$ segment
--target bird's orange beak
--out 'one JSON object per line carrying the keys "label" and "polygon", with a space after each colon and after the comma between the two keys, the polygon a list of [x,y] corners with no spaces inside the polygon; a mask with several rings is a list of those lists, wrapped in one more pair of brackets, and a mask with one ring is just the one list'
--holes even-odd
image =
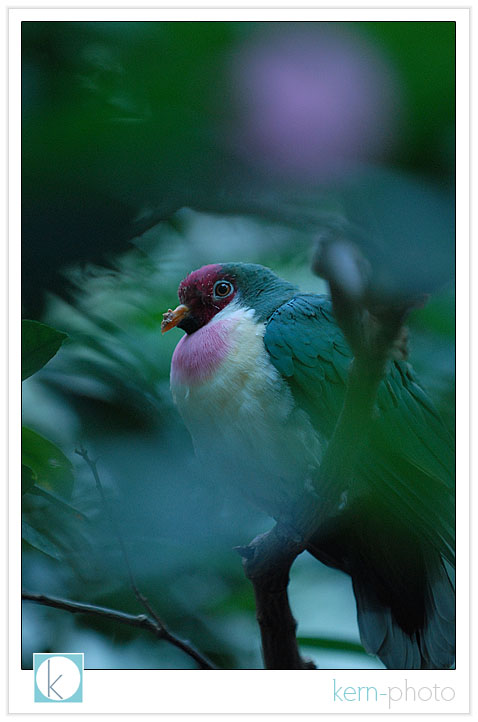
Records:
{"label": "bird's orange beak", "polygon": [[171,329],[175,327],[187,316],[190,311],[189,307],[183,304],[178,306],[173,310],[169,309],[163,315],[163,320],[161,324],[161,332],[164,333]]}

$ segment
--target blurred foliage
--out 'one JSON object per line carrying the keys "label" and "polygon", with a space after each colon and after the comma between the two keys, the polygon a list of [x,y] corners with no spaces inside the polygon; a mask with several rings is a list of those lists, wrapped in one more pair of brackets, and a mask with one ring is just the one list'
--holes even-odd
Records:
{"label": "blurred foliage", "polygon": [[22,320],[22,381],[26,379],[45,365],[56,353],[67,336],[43,324],[34,321]]}
{"label": "blurred foliage", "polygon": [[[60,562],[66,560],[65,552],[75,545],[79,535],[78,522],[84,523],[87,518],[69,503],[73,491],[74,475],[72,464],[62,451],[48,439],[27,427],[22,426],[22,477],[21,481],[22,503],[22,539],[24,550],[32,549]],[[22,380],[27,379],[42,368],[51,360],[67,337],[67,335],[37,321],[22,320]]]}
{"label": "blurred foliage", "polygon": [[454,164],[455,90],[455,24],[447,22],[363,22],[365,34],[372,39],[392,58],[401,76],[406,96],[406,110],[407,120],[397,153],[401,166],[415,171],[436,174],[440,182],[445,184],[451,180],[450,171]]}
{"label": "blurred foliage", "polygon": [[[170,358],[181,332],[160,335],[161,314],[175,303],[177,284],[190,270],[208,262],[236,260],[264,263],[306,291],[325,292],[325,285],[308,270],[313,242],[323,232],[344,232],[361,247],[373,267],[377,293],[399,295],[404,289],[432,293],[431,301],[410,318],[411,360],[451,430],[454,426],[454,216],[454,23],[286,23],[26,22],[22,23],[23,79],[22,170],[23,189],[23,301],[25,314],[54,328],[28,321],[24,352],[29,355],[23,388],[24,439],[23,478],[24,537],[23,578],[25,588],[140,614],[123,561],[89,471],[73,450],[82,443],[95,458],[114,516],[121,529],[141,589],[172,630],[191,641],[222,668],[261,667],[252,589],[233,549],[269,527],[272,521],[240,499],[229,499],[211,485],[195,461],[192,444],[171,402],[168,382]],[[232,70],[258,49],[272,53],[268,67],[280,75],[291,68],[275,67],[277,38],[302,34],[327,39],[336,56],[363,54],[366,71],[380,59],[382,78],[390,77],[398,123],[384,129],[390,140],[380,158],[359,154],[359,165],[347,165],[325,182],[323,173],[302,179],[267,163],[270,156],[244,152],[244,126],[254,98],[236,94],[240,78]],[[25,603],[23,613],[23,666],[31,667],[33,651],[84,650],[88,668],[186,668],[192,665],[185,655],[140,631]],[[353,594],[349,578],[302,555],[292,569],[291,600],[304,649],[322,667],[380,667],[377,661],[360,652]],[[307,157],[307,134],[296,130],[289,147]],[[69,340],[53,359],[65,332]]]}
{"label": "blurred foliage", "polygon": [[62,452],[53,444],[43,437],[27,427],[22,427],[22,465],[29,470],[29,480],[34,479],[36,483],[48,489],[58,489],[67,499],[71,496],[73,481],[72,465]]}
{"label": "blurred foliage", "polygon": [[[336,45],[335,54],[351,50],[348,36],[365,44],[353,49],[350,66],[377,56],[386,69],[383,90],[392,85],[403,119],[399,132],[389,133],[389,163],[395,167],[433,176],[441,182],[449,183],[453,172],[454,104],[454,24],[430,22],[340,23],[50,22],[23,22],[22,27],[23,75],[22,172],[23,289],[25,309],[30,316],[40,313],[44,288],[59,290],[65,287],[60,272],[65,266],[78,261],[103,261],[114,251],[121,250],[133,236],[140,234],[181,207],[232,213],[255,212],[304,225],[304,188],[293,188],[287,175],[272,177],[270,169],[258,168],[242,153],[237,125],[254,100],[235,95],[238,81],[231,68],[238,57],[247,59],[256,46],[271,47],[271,63],[276,40],[291,35],[301,42],[300,33],[316,34],[319,46],[323,35]],[[310,138],[295,125],[292,116],[288,145],[299,153]],[[324,188],[312,196],[314,226],[323,202]],[[287,56],[283,66],[271,69],[281,77],[287,69]],[[335,98],[327,96],[329,106]]]}

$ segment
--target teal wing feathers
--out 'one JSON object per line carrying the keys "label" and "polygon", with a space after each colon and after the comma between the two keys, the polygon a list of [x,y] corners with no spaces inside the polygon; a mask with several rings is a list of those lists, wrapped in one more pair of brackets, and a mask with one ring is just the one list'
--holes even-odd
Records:
{"label": "teal wing feathers", "polygon": [[275,367],[287,380],[297,400],[309,413],[321,434],[327,437],[331,435],[341,408],[348,371],[352,356],[343,336],[333,317],[331,303],[325,296],[301,295],[294,298],[277,309],[268,322],[264,337],[265,346]]}
{"label": "teal wing feathers", "polygon": [[[362,459],[359,474],[372,492],[377,493],[397,513],[406,514],[411,524],[423,526],[425,533],[439,545],[445,557],[450,558],[453,549],[454,511],[453,501],[454,451],[451,437],[427,395],[419,385],[409,364],[402,361],[392,361],[378,391],[376,417],[371,424],[367,452]],[[342,406],[348,372],[352,358],[352,354],[333,316],[331,301],[325,296],[300,295],[281,306],[271,317],[266,327],[264,342],[273,364],[287,380],[298,403],[307,410],[319,434],[330,439]]]}
{"label": "teal wing feathers", "polygon": [[[341,515],[311,537],[308,549],[316,558],[351,574],[355,593],[362,641],[368,652],[378,655],[388,668],[450,668],[454,658],[454,593],[450,570],[454,564],[454,449],[451,437],[430,400],[418,383],[409,364],[403,361],[389,361],[387,372],[378,389],[374,418],[370,420],[366,447],[362,453],[352,481],[344,480],[344,489],[338,489],[337,497],[347,490],[347,502]],[[266,324],[264,342],[272,363],[287,381],[298,404],[307,411],[319,435],[326,440],[331,437],[342,406],[352,354],[334,318],[330,300],[325,296],[299,295],[278,308]]]}

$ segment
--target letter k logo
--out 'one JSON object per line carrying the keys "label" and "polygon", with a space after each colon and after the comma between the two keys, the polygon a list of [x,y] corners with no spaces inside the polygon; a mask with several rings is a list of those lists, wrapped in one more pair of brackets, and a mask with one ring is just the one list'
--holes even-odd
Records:
{"label": "letter k logo", "polygon": [[48,697],[50,697],[50,690],[56,694],[59,699],[63,699],[63,698],[54,688],[54,686],[63,675],[61,673],[52,684],[50,681],[50,667],[51,661],[50,657],[47,661],[47,671],[48,693]]}
{"label": "letter k logo", "polygon": [[35,681],[34,696],[35,702],[63,703],[68,702],[82,702],[83,654],[77,653],[51,654],[39,654],[34,654],[34,677]]}

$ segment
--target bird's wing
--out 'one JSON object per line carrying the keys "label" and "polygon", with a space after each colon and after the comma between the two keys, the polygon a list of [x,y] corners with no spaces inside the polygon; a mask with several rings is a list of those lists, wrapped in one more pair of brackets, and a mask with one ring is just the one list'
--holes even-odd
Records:
{"label": "bird's wing", "polygon": [[[386,376],[381,382],[377,395],[377,416],[370,424],[368,445],[360,460],[360,468],[356,470],[364,488],[370,491],[372,502],[375,495],[398,517],[416,530],[420,529],[436,550],[452,562],[454,556],[454,450],[451,437],[430,400],[418,384],[409,363],[391,360]],[[326,438],[330,438],[342,406],[348,371],[352,354],[333,316],[331,301],[325,296],[298,295],[277,309],[267,323],[264,342],[273,364],[288,382],[297,402],[308,412],[318,432]]]}

